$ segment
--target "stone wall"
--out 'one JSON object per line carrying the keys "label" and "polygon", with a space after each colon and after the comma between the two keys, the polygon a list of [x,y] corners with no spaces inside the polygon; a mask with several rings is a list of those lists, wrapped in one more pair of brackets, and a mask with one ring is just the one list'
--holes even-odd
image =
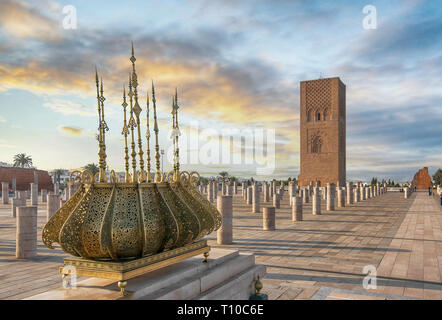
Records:
{"label": "stone wall", "polygon": [[53,184],[48,172],[43,170],[39,170],[27,168],[7,167],[0,167],[0,181],[5,182],[9,182],[9,189],[12,190],[12,179],[16,177],[16,186],[17,190],[21,191],[30,190],[30,183],[34,183],[34,171],[36,171],[38,175],[38,190],[45,189],[49,191],[53,191]]}

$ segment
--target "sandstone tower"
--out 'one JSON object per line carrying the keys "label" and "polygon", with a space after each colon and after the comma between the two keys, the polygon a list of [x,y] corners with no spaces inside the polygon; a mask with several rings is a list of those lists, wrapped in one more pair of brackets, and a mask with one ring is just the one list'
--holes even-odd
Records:
{"label": "sandstone tower", "polygon": [[344,83],[337,77],[306,81],[301,81],[300,88],[300,165],[299,185],[308,185],[310,181],[317,182],[324,187],[327,183],[338,183],[343,187],[346,181],[346,88]]}

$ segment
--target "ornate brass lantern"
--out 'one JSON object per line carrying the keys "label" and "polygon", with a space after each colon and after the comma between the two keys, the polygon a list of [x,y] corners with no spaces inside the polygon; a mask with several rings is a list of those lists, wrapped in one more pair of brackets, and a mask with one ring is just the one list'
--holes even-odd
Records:
{"label": "ornate brass lantern", "polygon": [[[178,123],[178,99],[176,91],[172,102],[172,137],[174,145],[174,169],[165,175],[160,169],[158,135],[158,125],[156,111],[155,89],[152,82],[152,96],[154,121],[156,169],[153,181],[151,181],[150,162],[149,96],[146,104],[147,124],[147,172],[144,168],[140,122],[141,107],[139,106],[137,88],[138,84],[135,68],[135,58],[132,44],[132,54],[130,58],[132,69],[129,79],[129,105],[126,101],[126,89],[123,90],[123,112],[124,116],[122,134],[125,139],[125,178],[123,182],[113,170],[107,177],[106,170],[106,156],[105,133],[108,129],[104,117],[103,80],[100,85],[96,70],[96,81],[99,123],[98,127],[99,157],[99,171],[94,177],[90,171],[75,171],[71,173],[71,182],[79,185],[77,192],[53,215],[43,229],[42,240],[47,247],[53,249],[53,243],[59,243],[62,249],[69,254],[86,259],[97,260],[117,261],[140,258],[192,244],[221,226],[221,217],[216,208],[195,189],[195,185],[199,180],[199,174],[195,172],[181,172],[179,168],[179,159],[178,138],[180,134]],[[129,154],[128,139],[130,135],[130,144],[132,173],[129,169]],[[126,118],[126,107],[130,106],[128,122]]]}

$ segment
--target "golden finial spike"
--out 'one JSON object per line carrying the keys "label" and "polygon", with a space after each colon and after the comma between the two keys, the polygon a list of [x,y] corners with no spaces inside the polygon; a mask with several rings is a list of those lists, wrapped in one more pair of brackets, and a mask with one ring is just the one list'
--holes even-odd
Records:
{"label": "golden finial spike", "polygon": [[147,152],[146,150],[147,156],[147,182],[151,183],[151,167],[150,148],[150,134],[149,115],[149,95],[147,91],[147,101],[146,108],[147,128],[146,132],[147,148]]}
{"label": "golden finial spike", "polygon": [[144,163],[142,145],[141,135],[140,120],[140,114],[142,110],[140,106],[138,101],[137,86],[138,86],[137,77],[135,66],[136,59],[134,55],[133,42],[132,43],[132,56],[129,58],[132,63],[132,83],[134,100],[133,113],[135,114],[137,130],[138,151],[139,159],[139,164],[140,168],[139,177],[139,182],[146,182],[146,175],[144,169]]}
{"label": "golden finial spike", "polygon": [[[107,182],[106,173],[106,153],[105,136],[105,132],[108,128],[106,123],[104,119],[104,102],[105,100],[103,86],[103,82],[101,78],[100,94],[98,90],[98,81],[97,84],[97,92],[99,108],[99,154],[98,152],[99,158],[99,182]],[[96,79],[98,79],[98,75],[97,75]]]}
{"label": "golden finial spike", "polygon": [[132,86],[131,75],[129,75],[129,93],[128,91],[130,106],[130,112],[129,125],[131,132],[131,146],[132,168],[132,182],[136,183],[137,181],[138,183],[138,178],[136,164],[136,152],[135,148],[134,127],[137,126],[133,116],[134,111],[133,110],[133,100],[132,96],[133,96]]}
{"label": "golden finial spike", "polygon": [[176,168],[175,169],[176,173],[176,177],[179,177],[180,164],[179,163],[179,148],[178,143],[180,132],[178,118],[178,111],[179,105],[178,107],[177,88],[175,91],[175,97],[173,106],[175,119],[175,136],[176,144],[175,157],[176,165],[175,163]]}
{"label": "golden finial spike", "polygon": [[123,101],[122,105],[123,107],[124,117],[122,135],[124,135],[125,143],[125,150],[124,148],[125,154],[125,182],[130,182],[129,162],[129,158],[127,141],[127,137],[129,133],[127,125],[126,114],[126,109],[128,105],[126,101],[126,98],[125,87],[123,84]]}
{"label": "golden finial spike", "polygon": [[155,152],[156,166],[156,170],[154,178],[154,182],[161,182],[162,180],[162,174],[160,168],[160,157],[158,139],[158,132],[159,132],[157,119],[156,108],[156,102],[154,84],[152,79],[152,100],[153,104],[154,120],[155,143]]}

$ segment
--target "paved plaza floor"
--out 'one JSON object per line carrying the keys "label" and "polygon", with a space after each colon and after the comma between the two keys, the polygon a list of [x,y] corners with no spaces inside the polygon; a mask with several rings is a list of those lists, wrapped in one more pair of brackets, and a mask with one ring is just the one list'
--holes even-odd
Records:
{"label": "paved plaza floor", "polygon": [[[257,263],[267,266],[267,276],[263,279],[264,291],[272,299],[317,299],[321,300],[356,299],[442,299],[442,208],[426,193],[416,192],[407,200],[402,193],[391,192],[380,196],[331,211],[325,211],[325,200],[322,200],[322,215],[311,215],[311,204],[303,204],[304,221],[292,222],[287,192],[281,202],[281,208],[276,210],[276,231],[262,231],[262,214],[251,213],[251,205],[247,205],[240,194],[234,196],[233,232],[234,244],[226,246],[216,245],[216,232],[208,236],[209,244],[215,247],[236,249],[255,253]],[[40,204],[38,212],[38,257],[27,260],[15,260],[15,218],[9,217],[10,205],[0,205],[0,299],[22,299],[61,286],[61,278],[57,270],[66,255],[58,246],[55,250],[47,249],[42,243],[40,237],[45,220],[45,204]],[[374,266],[376,273],[376,289],[364,289],[363,280],[368,275],[364,271],[365,266]],[[261,203],[261,207],[271,206],[271,202]]]}

